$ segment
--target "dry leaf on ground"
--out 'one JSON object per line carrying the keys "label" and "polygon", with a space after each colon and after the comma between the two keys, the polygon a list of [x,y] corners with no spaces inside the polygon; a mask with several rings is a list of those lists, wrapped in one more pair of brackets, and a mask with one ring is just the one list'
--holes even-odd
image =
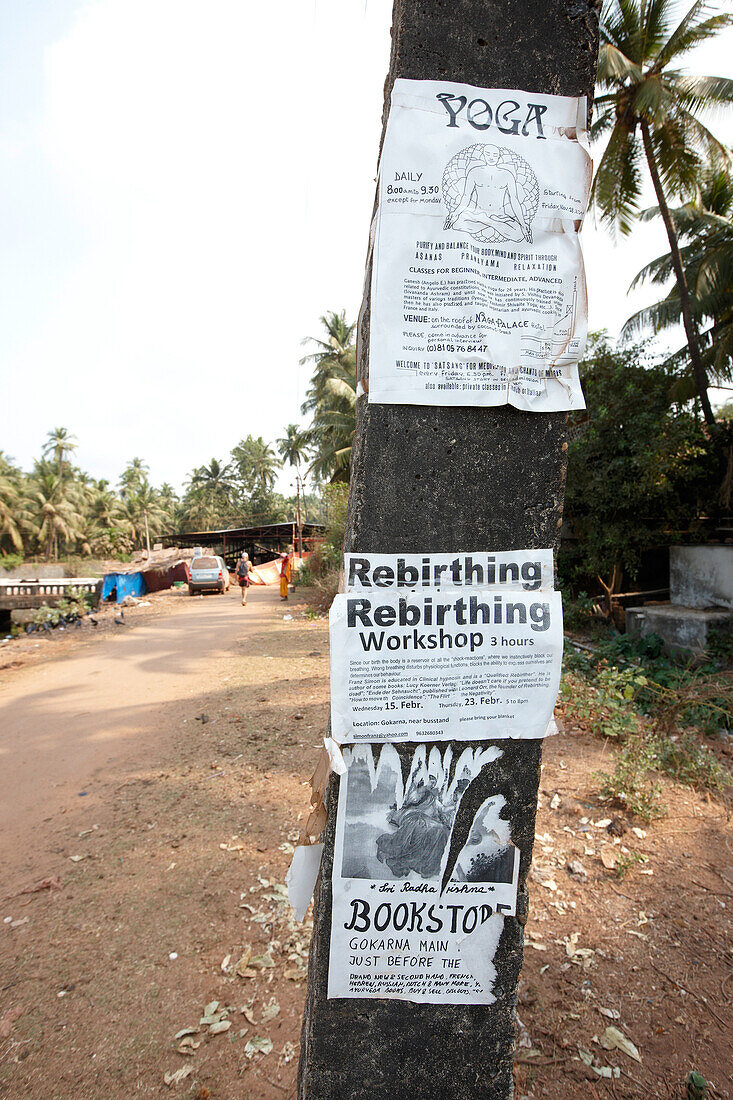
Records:
{"label": "dry leaf on ground", "polygon": [[255,1053],[260,1053],[267,1055],[273,1050],[273,1044],[271,1039],[264,1037],[254,1037],[245,1044],[244,1054],[251,1059]]}
{"label": "dry leaf on ground", "polygon": [[208,1035],[211,1036],[226,1032],[231,1028],[231,1021],[227,1020],[220,1020],[209,1027]]}
{"label": "dry leaf on ground", "polygon": [[169,1088],[181,1082],[193,1072],[193,1068],[191,1065],[187,1065],[173,1072],[168,1072],[164,1074],[164,1082]]}
{"label": "dry leaf on ground", "polygon": [[278,1016],[280,1012],[280,1006],[277,1000],[273,997],[262,1009],[262,1022],[263,1024],[267,1023]]}
{"label": "dry leaf on ground", "polygon": [[613,1026],[608,1026],[603,1033],[600,1039],[600,1045],[607,1050],[619,1049],[630,1057],[641,1063],[642,1059],[637,1048],[632,1041],[627,1038],[619,1029]]}

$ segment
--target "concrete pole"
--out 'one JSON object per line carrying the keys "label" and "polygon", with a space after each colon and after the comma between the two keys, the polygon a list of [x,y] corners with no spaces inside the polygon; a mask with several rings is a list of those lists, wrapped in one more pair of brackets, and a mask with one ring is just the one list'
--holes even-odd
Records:
{"label": "concrete pole", "polygon": [[301,506],[301,479],[299,473],[296,471],[297,501],[297,526],[298,548],[298,556],[301,561],[303,556],[302,547],[302,529]]}
{"label": "concrete pole", "polygon": [[[368,404],[366,396],[358,400],[345,550],[364,553],[490,551],[558,547],[566,465],[566,413],[525,413],[508,406],[487,409]],[[503,755],[493,771],[492,789],[476,789],[474,810],[496,789],[505,796],[512,837],[522,852],[517,917],[507,917],[494,963],[498,973],[492,1006],[418,1004],[393,1000],[327,1000],[333,854],[338,778],[331,777],[324,854],[316,895],[307,1002],[303,1026],[298,1096],[302,1100],[506,1100],[511,1097],[516,994],[528,908],[526,880],[531,860],[541,756],[541,741],[500,741]],[[390,71],[386,84],[385,119],[394,78],[454,80],[488,88],[516,88],[545,93],[592,96],[597,54],[598,3],[587,0],[395,0]],[[368,381],[370,304],[368,291],[360,314],[358,376]],[[415,746],[399,745],[400,757],[410,759]],[[453,742],[454,751],[461,751],[465,744]]]}

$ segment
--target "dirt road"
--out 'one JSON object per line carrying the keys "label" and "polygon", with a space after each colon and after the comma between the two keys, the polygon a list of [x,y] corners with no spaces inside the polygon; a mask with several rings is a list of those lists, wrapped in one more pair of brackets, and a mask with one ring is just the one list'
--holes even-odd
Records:
{"label": "dirt road", "polygon": [[[6,1100],[102,1100],[178,1096],[193,1100],[293,1100],[310,928],[294,923],[282,885],[308,801],[308,783],[326,726],[328,705],[328,623],[308,620],[300,595],[281,605],[277,591],[254,589],[244,612],[236,595],[170,600],[155,617],[130,612],[125,626],[82,643],[53,641],[31,667],[14,668],[12,652],[0,674],[0,1098]],[[729,1014],[732,846],[727,804],[664,780],[668,817],[644,827],[599,800],[597,771],[609,768],[616,747],[569,723],[566,733],[546,741],[522,975],[515,1073],[518,1100],[682,1098],[687,1071],[697,1068],[715,1086],[715,1097],[733,1096]],[[600,1042],[610,1025],[632,1040],[642,1061]],[[625,857],[622,874],[603,863],[609,849]]]}
{"label": "dirt road", "polygon": [[[279,599],[273,589],[255,591],[245,610],[240,606],[239,591],[187,600],[184,614],[137,623],[132,609],[116,633],[63,659],[22,670],[0,685],[0,863],[5,882],[31,870],[27,853],[40,851],[51,838],[44,823],[50,816],[74,809],[80,797],[88,798],[86,812],[98,809],[105,778],[113,773],[116,779],[141,766],[164,766],[171,753],[182,701],[193,698],[205,709],[207,697],[216,697],[232,681],[234,666],[252,635],[262,631]],[[256,663],[262,658],[250,650],[250,659]]]}
{"label": "dirt road", "polygon": [[[283,1098],[283,1081],[294,1077],[309,929],[294,925],[281,892],[300,816],[308,810],[307,784],[326,722],[328,654],[324,624],[304,620],[298,596],[282,604],[276,590],[255,588],[243,610],[237,593],[172,601],[170,614],[136,622],[134,609],[117,632],[40,663],[0,673],[0,825],[2,868],[0,923],[0,1097],[113,1099],[168,1094],[163,1075],[189,1067],[215,1098],[246,1095]],[[205,1005],[218,999],[231,1007],[233,1025],[195,1053],[173,1040],[178,1030],[197,1025]],[[248,1039],[274,1042],[271,1056],[244,1054]],[[241,978],[232,969],[251,950],[258,963]],[[25,894],[18,891],[55,878],[61,883]],[[245,1072],[251,1084],[231,1090]]]}

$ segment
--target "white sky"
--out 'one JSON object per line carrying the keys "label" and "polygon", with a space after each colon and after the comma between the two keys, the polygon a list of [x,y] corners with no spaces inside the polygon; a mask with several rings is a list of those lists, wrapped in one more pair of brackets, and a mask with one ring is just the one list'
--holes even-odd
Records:
{"label": "white sky", "polygon": [[[391,0],[283,0],[277,5],[219,0],[4,0],[0,22],[0,447],[28,469],[50,428],[62,424],[78,436],[77,462],[95,476],[116,481],[127,459],[138,454],[150,465],[152,481],[180,486],[192,467],[225,455],[248,432],[272,440],[297,421],[310,369],[298,366],[304,336],[319,334],[319,315],[343,308],[354,319],[360,302],[390,40]],[[630,313],[655,297],[654,289],[626,298],[629,281],[645,262],[666,249],[662,226],[641,227],[618,244],[589,224],[584,234],[592,327],[616,332]],[[691,58],[692,71],[728,72],[731,34]]]}

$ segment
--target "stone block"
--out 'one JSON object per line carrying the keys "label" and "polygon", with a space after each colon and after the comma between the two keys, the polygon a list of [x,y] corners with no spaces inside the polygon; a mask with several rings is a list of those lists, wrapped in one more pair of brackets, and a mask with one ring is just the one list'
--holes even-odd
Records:
{"label": "stone block", "polygon": [[727,608],[733,610],[733,545],[673,546],[670,551],[670,602],[689,608]]}
{"label": "stone block", "polygon": [[693,608],[672,604],[626,608],[626,632],[644,637],[653,633],[662,638],[666,650],[671,654],[690,652],[698,654],[706,648],[712,630],[721,629],[733,632],[733,610]]}

